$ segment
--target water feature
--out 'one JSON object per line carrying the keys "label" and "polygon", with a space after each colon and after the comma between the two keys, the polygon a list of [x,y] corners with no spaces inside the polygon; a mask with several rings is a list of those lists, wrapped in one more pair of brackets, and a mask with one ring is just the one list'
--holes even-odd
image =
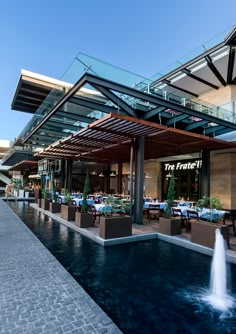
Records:
{"label": "water feature", "polygon": [[224,239],[219,229],[216,229],[215,234],[215,242],[214,253],[211,266],[210,289],[210,294],[206,297],[206,301],[207,301],[215,308],[222,311],[226,311],[233,307],[234,301],[232,297],[228,294],[227,289],[227,275],[226,252],[226,248]]}
{"label": "water feature", "polygon": [[[206,333],[211,334],[236,333],[236,310],[233,306],[230,313],[224,319],[220,318],[221,312],[202,302],[201,296],[209,290],[209,277],[211,262],[210,257],[164,242],[156,240],[135,243],[104,248],[85,237],[50,219],[45,215],[39,213],[23,202],[9,202],[9,204],[31,230],[100,306],[106,312],[125,334],[153,334],[166,333],[175,334],[184,333],[199,334]],[[232,278],[236,277],[236,265],[231,265]],[[236,280],[232,279],[231,291],[236,291]]]}

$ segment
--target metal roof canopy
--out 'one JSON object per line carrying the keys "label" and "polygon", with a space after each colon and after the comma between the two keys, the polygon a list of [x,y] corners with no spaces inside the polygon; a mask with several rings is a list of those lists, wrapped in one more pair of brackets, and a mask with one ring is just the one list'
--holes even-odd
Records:
{"label": "metal roof canopy", "polygon": [[38,165],[38,161],[32,160],[25,160],[21,161],[10,168],[9,167],[9,171],[21,171],[25,170],[32,171],[37,171]]}
{"label": "metal roof canopy", "polygon": [[[193,56],[191,60],[187,61],[183,58],[178,61],[179,66],[172,70],[166,71],[166,74],[158,74],[159,78],[155,80],[151,86],[158,89],[164,85],[167,92],[172,93],[178,91],[184,93],[187,99],[192,96],[196,97],[207,92],[211,89],[216,90],[227,85],[236,84],[236,59],[235,55],[236,37],[236,27],[234,26],[230,33],[225,37],[223,41],[212,47],[206,49],[204,43],[202,46],[202,52],[197,56]],[[198,50],[194,50],[195,53]]]}
{"label": "metal roof canopy", "polygon": [[4,166],[12,166],[21,161],[26,160],[38,160],[34,157],[33,156],[33,152],[31,151],[21,150],[17,151],[19,150],[12,151],[14,150],[10,150],[9,153],[4,156],[2,164]]}
{"label": "metal roof canopy", "polygon": [[[236,130],[236,124],[232,122],[211,115],[210,113],[194,109],[192,105],[189,106],[180,104],[179,101],[164,99],[159,96],[122,85],[109,80],[85,73],[78,81],[61,99],[51,110],[31,131],[23,140],[23,144],[37,145],[37,141],[42,148],[43,141],[40,136],[44,136],[48,143],[45,142],[45,147],[56,140],[55,136],[49,136],[50,130],[56,131],[57,135],[64,139],[70,132],[75,133],[81,128],[76,123],[76,117],[80,118],[79,110],[74,115],[75,119],[69,124],[65,120],[70,114],[70,108],[64,108],[66,103],[80,106],[84,102],[82,98],[76,95],[81,88],[88,84],[105,96],[110,102],[111,106],[100,103],[95,103],[92,99],[86,101],[86,106],[92,111],[100,111],[104,113],[116,112],[123,115],[132,116],[139,119],[149,120],[161,124],[174,127],[183,130],[190,130],[195,133],[206,134],[213,137],[225,133]],[[88,116],[87,124],[95,120]],[[57,126],[56,118],[58,118],[59,123]],[[86,117],[84,117],[83,121],[86,121]]]}
{"label": "metal roof canopy", "polygon": [[158,158],[173,155],[192,153],[204,150],[208,151],[236,147],[236,144],[234,144],[206,136],[193,133],[156,124],[148,121],[136,119],[132,117],[112,113],[89,125],[75,134],[58,141],[34,156],[43,157],[50,157],[64,158],[76,160],[108,161],[113,163],[118,161],[122,162],[129,161],[130,153],[131,139],[143,136],[145,137],[145,159]]}

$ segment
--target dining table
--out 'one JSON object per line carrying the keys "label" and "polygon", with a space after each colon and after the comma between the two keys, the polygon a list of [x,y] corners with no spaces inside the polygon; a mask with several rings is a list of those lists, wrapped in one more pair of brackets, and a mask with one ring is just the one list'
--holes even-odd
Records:
{"label": "dining table", "polygon": [[220,220],[219,219],[223,218],[226,213],[230,213],[230,212],[226,210],[222,210],[206,208],[190,208],[187,206],[183,206],[183,205],[181,206],[177,206],[176,209],[180,209],[183,216],[187,217],[187,210],[190,210],[198,213],[199,218],[203,220],[211,221],[215,222]]}

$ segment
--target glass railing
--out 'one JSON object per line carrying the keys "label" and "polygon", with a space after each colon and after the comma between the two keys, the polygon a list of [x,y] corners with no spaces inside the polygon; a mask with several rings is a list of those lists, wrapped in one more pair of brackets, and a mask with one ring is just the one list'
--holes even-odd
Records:
{"label": "glass railing", "polygon": [[200,112],[204,114],[207,114],[215,117],[232,123],[236,123],[236,119],[235,116],[233,112],[228,110],[209,103],[208,102],[197,99],[195,101],[191,99],[187,99],[178,95],[170,93],[162,89],[149,89],[150,93],[156,95],[160,98],[164,100],[166,100],[178,105],[181,105],[190,109]]}

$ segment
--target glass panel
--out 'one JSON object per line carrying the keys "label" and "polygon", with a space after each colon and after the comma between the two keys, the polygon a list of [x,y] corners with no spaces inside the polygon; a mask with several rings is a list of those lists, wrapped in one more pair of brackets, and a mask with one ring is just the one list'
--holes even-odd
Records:
{"label": "glass panel", "polygon": [[180,199],[184,198],[184,200],[188,200],[189,199],[188,188],[188,173],[184,173],[186,174],[180,174],[178,175],[179,183],[179,192],[178,197],[182,198]]}
{"label": "glass panel", "polygon": [[199,176],[200,178],[199,171],[197,170],[195,170],[195,172],[190,174],[190,185],[189,194],[190,200],[194,201],[198,201],[198,200],[200,197],[200,183]]}

